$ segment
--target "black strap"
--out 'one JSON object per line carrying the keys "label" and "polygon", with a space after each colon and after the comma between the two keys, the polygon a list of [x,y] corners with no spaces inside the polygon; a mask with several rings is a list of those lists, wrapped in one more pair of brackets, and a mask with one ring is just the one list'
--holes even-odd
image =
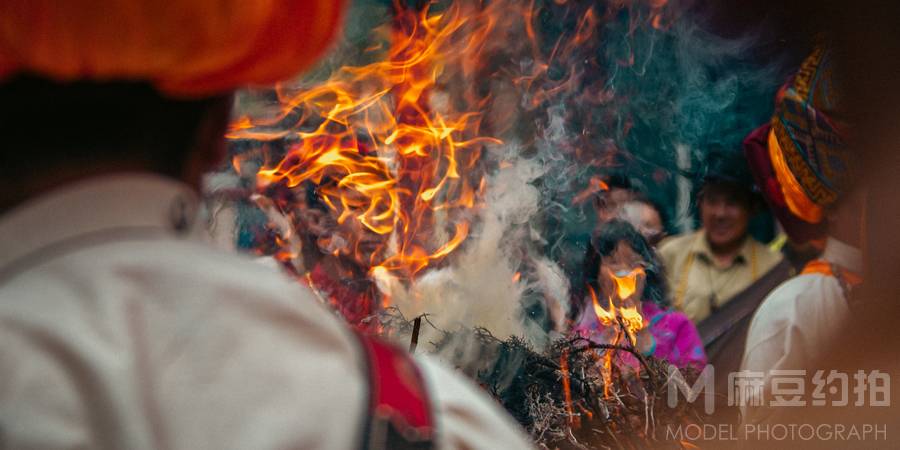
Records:
{"label": "black strap", "polygon": [[708,356],[712,357],[710,350],[715,343],[741,322],[750,319],[764,298],[776,287],[793,275],[793,268],[787,260],[782,261],[749,286],[719,307],[716,312],[700,322],[697,327],[707,351]]}

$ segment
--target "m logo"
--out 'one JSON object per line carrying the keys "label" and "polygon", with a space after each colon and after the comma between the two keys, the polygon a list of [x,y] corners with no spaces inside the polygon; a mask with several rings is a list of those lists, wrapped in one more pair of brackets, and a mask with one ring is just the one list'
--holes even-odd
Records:
{"label": "m logo", "polygon": [[669,365],[668,369],[667,388],[668,393],[667,400],[667,405],[671,408],[677,407],[678,403],[678,391],[682,394],[689,403],[695,402],[702,392],[704,393],[704,412],[709,415],[714,414],[715,400],[714,369],[712,365],[706,365],[695,381],[693,386],[689,386],[680,371],[674,365]]}

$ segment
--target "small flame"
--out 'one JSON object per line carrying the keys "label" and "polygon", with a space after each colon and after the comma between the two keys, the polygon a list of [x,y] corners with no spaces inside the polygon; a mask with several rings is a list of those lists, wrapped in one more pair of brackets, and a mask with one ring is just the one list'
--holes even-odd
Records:
{"label": "small flame", "polygon": [[600,304],[597,295],[592,286],[588,286],[588,291],[591,297],[595,314],[600,322],[605,326],[609,326],[614,324],[616,320],[615,309],[611,296],[609,299],[609,309],[604,309]]}
{"label": "small flame", "polygon": [[636,338],[636,333],[644,327],[642,314],[635,308],[621,308],[619,311],[620,316],[625,327],[628,331],[628,337],[630,338],[632,346],[637,345]]}
{"label": "small flame", "polygon": [[665,28],[663,24],[663,10],[667,4],[669,0],[652,0],[649,2],[651,9],[650,17],[651,17],[650,23],[652,27],[657,30]]}
{"label": "small flame", "polygon": [[636,290],[637,282],[637,276],[645,274],[644,269],[638,266],[627,274],[622,276],[612,275],[614,281],[616,285],[618,299],[625,300],[631,297]]}
{"label": "small flame", "polygon": [[[636,332],[643,328],[643,318],[637,308],[633,307],[615,307],[613,300],[613,296],[608,296],[608,308],[604,308],[601,304],[593,287],[588,286],[588,292],[591,297],[593,309],[600,323],[606,326],[615,325],[617,322],[617,316],[621,318],[632,335]],[[644,273],[642,268],[637,268],[627,275],[620,277],[613,275],[617,288],[617,294],[620,299],[627,299],[633,295],[636,289],[636,276]]]}
{"label": "small flame", "polygon": [[[612,274],[616,287],[618,298],[623,301],[630,298],[636,291],[637,287],[637,276],[645,274],[643,268],[637,267],[624,276],[619,276]],[[628,336],[632,339],[632,345],[636,345],[635,339],[635,334],[643,328],[643,318],[640,312],[634,307],[622,307],[617,310],[628,332]]]}
{"label": "small flame", "polygon": [[[643,316],[637,307],[615,307],[613,295],[608,295],[608,309],[602,306],[594,289],[589,285],[588,290],[596,317],[601,324],[608,327],[624,327],[612,337],[611,344],[617,345],[623,336],[623,332],[633,347],[637,345],[636,339],[638,331],[644,328]],[[638,276],[645,273],[643,269],[639,267],[634,269],[627,274],[622,276],[612,275],[616,288],[615,295],[622,301],[628,299],[636,292]],[[612,381],[613,352],[607,351],[603,356],[601,372],[604,382],[604,396],[609,397]]]}
{"label": "small flame", "polygon": [[599,176],[592,176],[588,184],[589,186],[574,196],[572,202],[574,205],[578,205],[582,203],[601,192],[610,190],[608,186]]}
{"label": "small flame", "polygon": [[568,350],[563,350],[563,351],[560,357],[560,369],[562,377],[563,393],[564,394],[565,406],[569,421],[573,426],[577,426],[579,424],[578,417],[574,415],[574,410],[572,400],[570,381],[570,377],[568,365]]}

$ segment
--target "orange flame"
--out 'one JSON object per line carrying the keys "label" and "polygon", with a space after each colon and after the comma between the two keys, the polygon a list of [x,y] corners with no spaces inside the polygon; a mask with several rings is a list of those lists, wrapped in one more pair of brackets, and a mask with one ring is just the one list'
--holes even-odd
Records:
{"label": "orange flame", "polygon": [[565,406],[569,422],[573,425],[577,427],[580,423],[577,416],[575,416],[572,400],[570,381],[570,377],[568,365],[568,351],[564,349],[560,357],[560,369],[562,377],[563,393],[564,394]]}
{"label": "orange flame", "polygon": [[650,21],[652,27],[656,29],[664,29],[663,18],[663,10],[667,4],[669,0],[651,0],[649,3],[651,8]]}
{"label": "orange flame", "polygon": [[636,290],[637,280],[637,276],[646,274],[645,273],[642,267],[637,267],[627,274],[622,276],[612,275],[616,286],[618,296],[621,300],[625,300],[631,297]]}
{"label": "orange flame", "polygon": [[[262,140],[284,139],[296,142],[279,162],[261,168],[256,175],[260,187],[282,182],[291,189],[309,181],[317,186],[317,194],[334,214],[338,225],[361,225],[342,237],[347,244],[334,250],[335,254],[350,254],[369,267],[371,274],[388,272],[406,279],[448,256],[466,240],[470,227],[465,210],[476,207],[485,187],[477,165],[483,145],[501,141],[480,134],[480,113],[452,108],[459,103],[443,99],[438,80],[450,66],[470,74],[478,68],[480,47],[495,24],[494,20],[475,20],[456,5],[433,15],[427,7],[420,11],[405,9],[398,4],[394,27],[389,27],[390,45],[382,60],[360,67],[343,67],[323,83],[304,89],[277,86],[280,110],[269,120],[237,119],[230,127],[228,138]],[[375,234],[367,239],[380,242],[376,249],[363,252],[358,244],[363,233]],[[290,120],[298,121],[285,132],[281,124]],[[373,45],[370,51],[379,51],[383,46]]]}
{"label": "orange flame", "polygon": [[609,297],[609,308],[607,309],[603,308],[600,304],[596,293],[592,287],[588,285],[588,291],[591,297],[595,314],[600,322],[604,325],[607,326],[614,324],[616,319],[615,308],[612,301],[612,297]]}
{"label": "orange flame", "polygon": [[[608,308],[604,308],[600,303],[596,293],[592,287],[588,285],[588,292],[591,297],[593,309],[600,323],[608,327],[624,327],[624,329],[615,333],[610,344],[616,345],[625,334],[632,346],[637,346],[636,333],[644,327],[643,315],[636,307],[616,307],[613,301],[614,295],[608,295]],[[612,275],[616,288],[615,295],[622,301],[630,298],[637,290],[637,277],[644,274],[643,268],[637,267],[627,274],[622,276]],[[608,397],[612,382],[613,352],[608,351],[604,354],[600,372],[604,381],[604,396]]]}
{"label": "orange flame", "polygon": [[[637,277],[645,273],[642,267],[637,267],[627,274],[623,276],[612,275],[613,279],[615,283],[618,297],[623,301],[630,298],[635,292],[637,287]],[[625,326],[632,341],[632,345],[636,345],[635,338],[636,333],[644,327],[643,318],[640,312],[634,307],[621,307],[618,312]]]}
{"label": "orange flame", "polygon": [[[600,304],[595,291],[591,286],[588,286],[588,291],[591,297],[594,311],[599,321],[605,326],[616,326],[616,309],[612,301],[612,297],[609,297],[609,309],[604,309]],[[604,381],[604,397],[608,397],[610,393],[610,389],[612,384],[612,360],[613,352],[606,351],[603,358],[601,369],[601,375]],[[616,345],[619,339],[619,333],[616,333],[611,344]]]}
{"label": "orange flame", "polygon": [[590,179],[588,187],[583,190],[573,197],[572,202],[573,205],[578,205],[597,194],[603,191],[608,191],[609,189],[608,185],[598,176],[594,176]]}
{"label": "orange flame", "polygon": [[[341,235],[321,239],[329,243],[328,254],[351,257],[372,274],[378,273],[409,280],[419,272],[444,260],[465,242],[469,234],[473,207],[477,209],[485,191],[484,164],[480,158],[485,145],[501,143],[489,134],[499,134],[503,126],[492,122],[492,133],[482,131],[482,111],[489,110],[490,98],[476,81],[496,75],[483,73],[497,47],[508,47],[511,53],[531,53],[530,61],[513,71],[513,85],[521,91],[523,108],[535,108],[582,89],[583,68],[574,68],[558,79],[550,68],[569,64],[604,29],[600,25],[632,2],[613,2],[605,8],[595,5],[578,5],[575,27],[555,35],[554,42],[541,42],[542,34],[534,28],[541,21],[540,7],[533,1],[454,2],[437,13],[426,6],[418,10],[400,6],[408,2],[394,1],[394,24],[380,29],[379,38],[365,49],[368,65],[341,67],[325,80],[276,86],[277,106],[264,117],[239,116],[231,125],[227,137],[233,139],[286,143],[286,152],[267,162],[257,172],[258,187],[277,185],[293,188],[311,184],[316,187],[316,196],[327,206],[341,230],[329,230]],[[642,15],[657,27],[668,0],[650,0],[651,16]],[[602,89],[578,94],[605,103],[613,94]],[[607,187],[598,177],[579,199],[583,200]],[[446,86],[464,87],[460,93]],[[565,0],[556,0],[557,5],[570,4]],[[240,170],[239,158],[232,162]]]}

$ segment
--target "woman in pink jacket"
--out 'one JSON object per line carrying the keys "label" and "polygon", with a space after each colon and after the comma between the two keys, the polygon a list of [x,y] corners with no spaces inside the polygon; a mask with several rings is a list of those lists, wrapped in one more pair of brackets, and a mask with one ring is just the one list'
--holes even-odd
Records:
{"label": "woman in pink jacket", "polygon": [[[637,348],[644,353],[667,361],[680,368],[691,366],[701,369],[707,362],[701,339],[693,322],[684,314],[671,309],[663,269],[656,255],[641,234],[630,224],[621,220],[613,220],[603,224],[591,241],[584,263],[585,279],[583,287],[576,291],[574,306],[574,331],[598,343],[606,343],[613,332],[599,320],[593,306],[592,293],[598,300],[598,304],[605,309],[609,308],[608,298],[612,296],[617,306],[633,307],[640,311],[643,321],[643,328],[636,333]],[[634,292],[624,299],[617,298],[615,278],[625,278],[637,272]]]}

